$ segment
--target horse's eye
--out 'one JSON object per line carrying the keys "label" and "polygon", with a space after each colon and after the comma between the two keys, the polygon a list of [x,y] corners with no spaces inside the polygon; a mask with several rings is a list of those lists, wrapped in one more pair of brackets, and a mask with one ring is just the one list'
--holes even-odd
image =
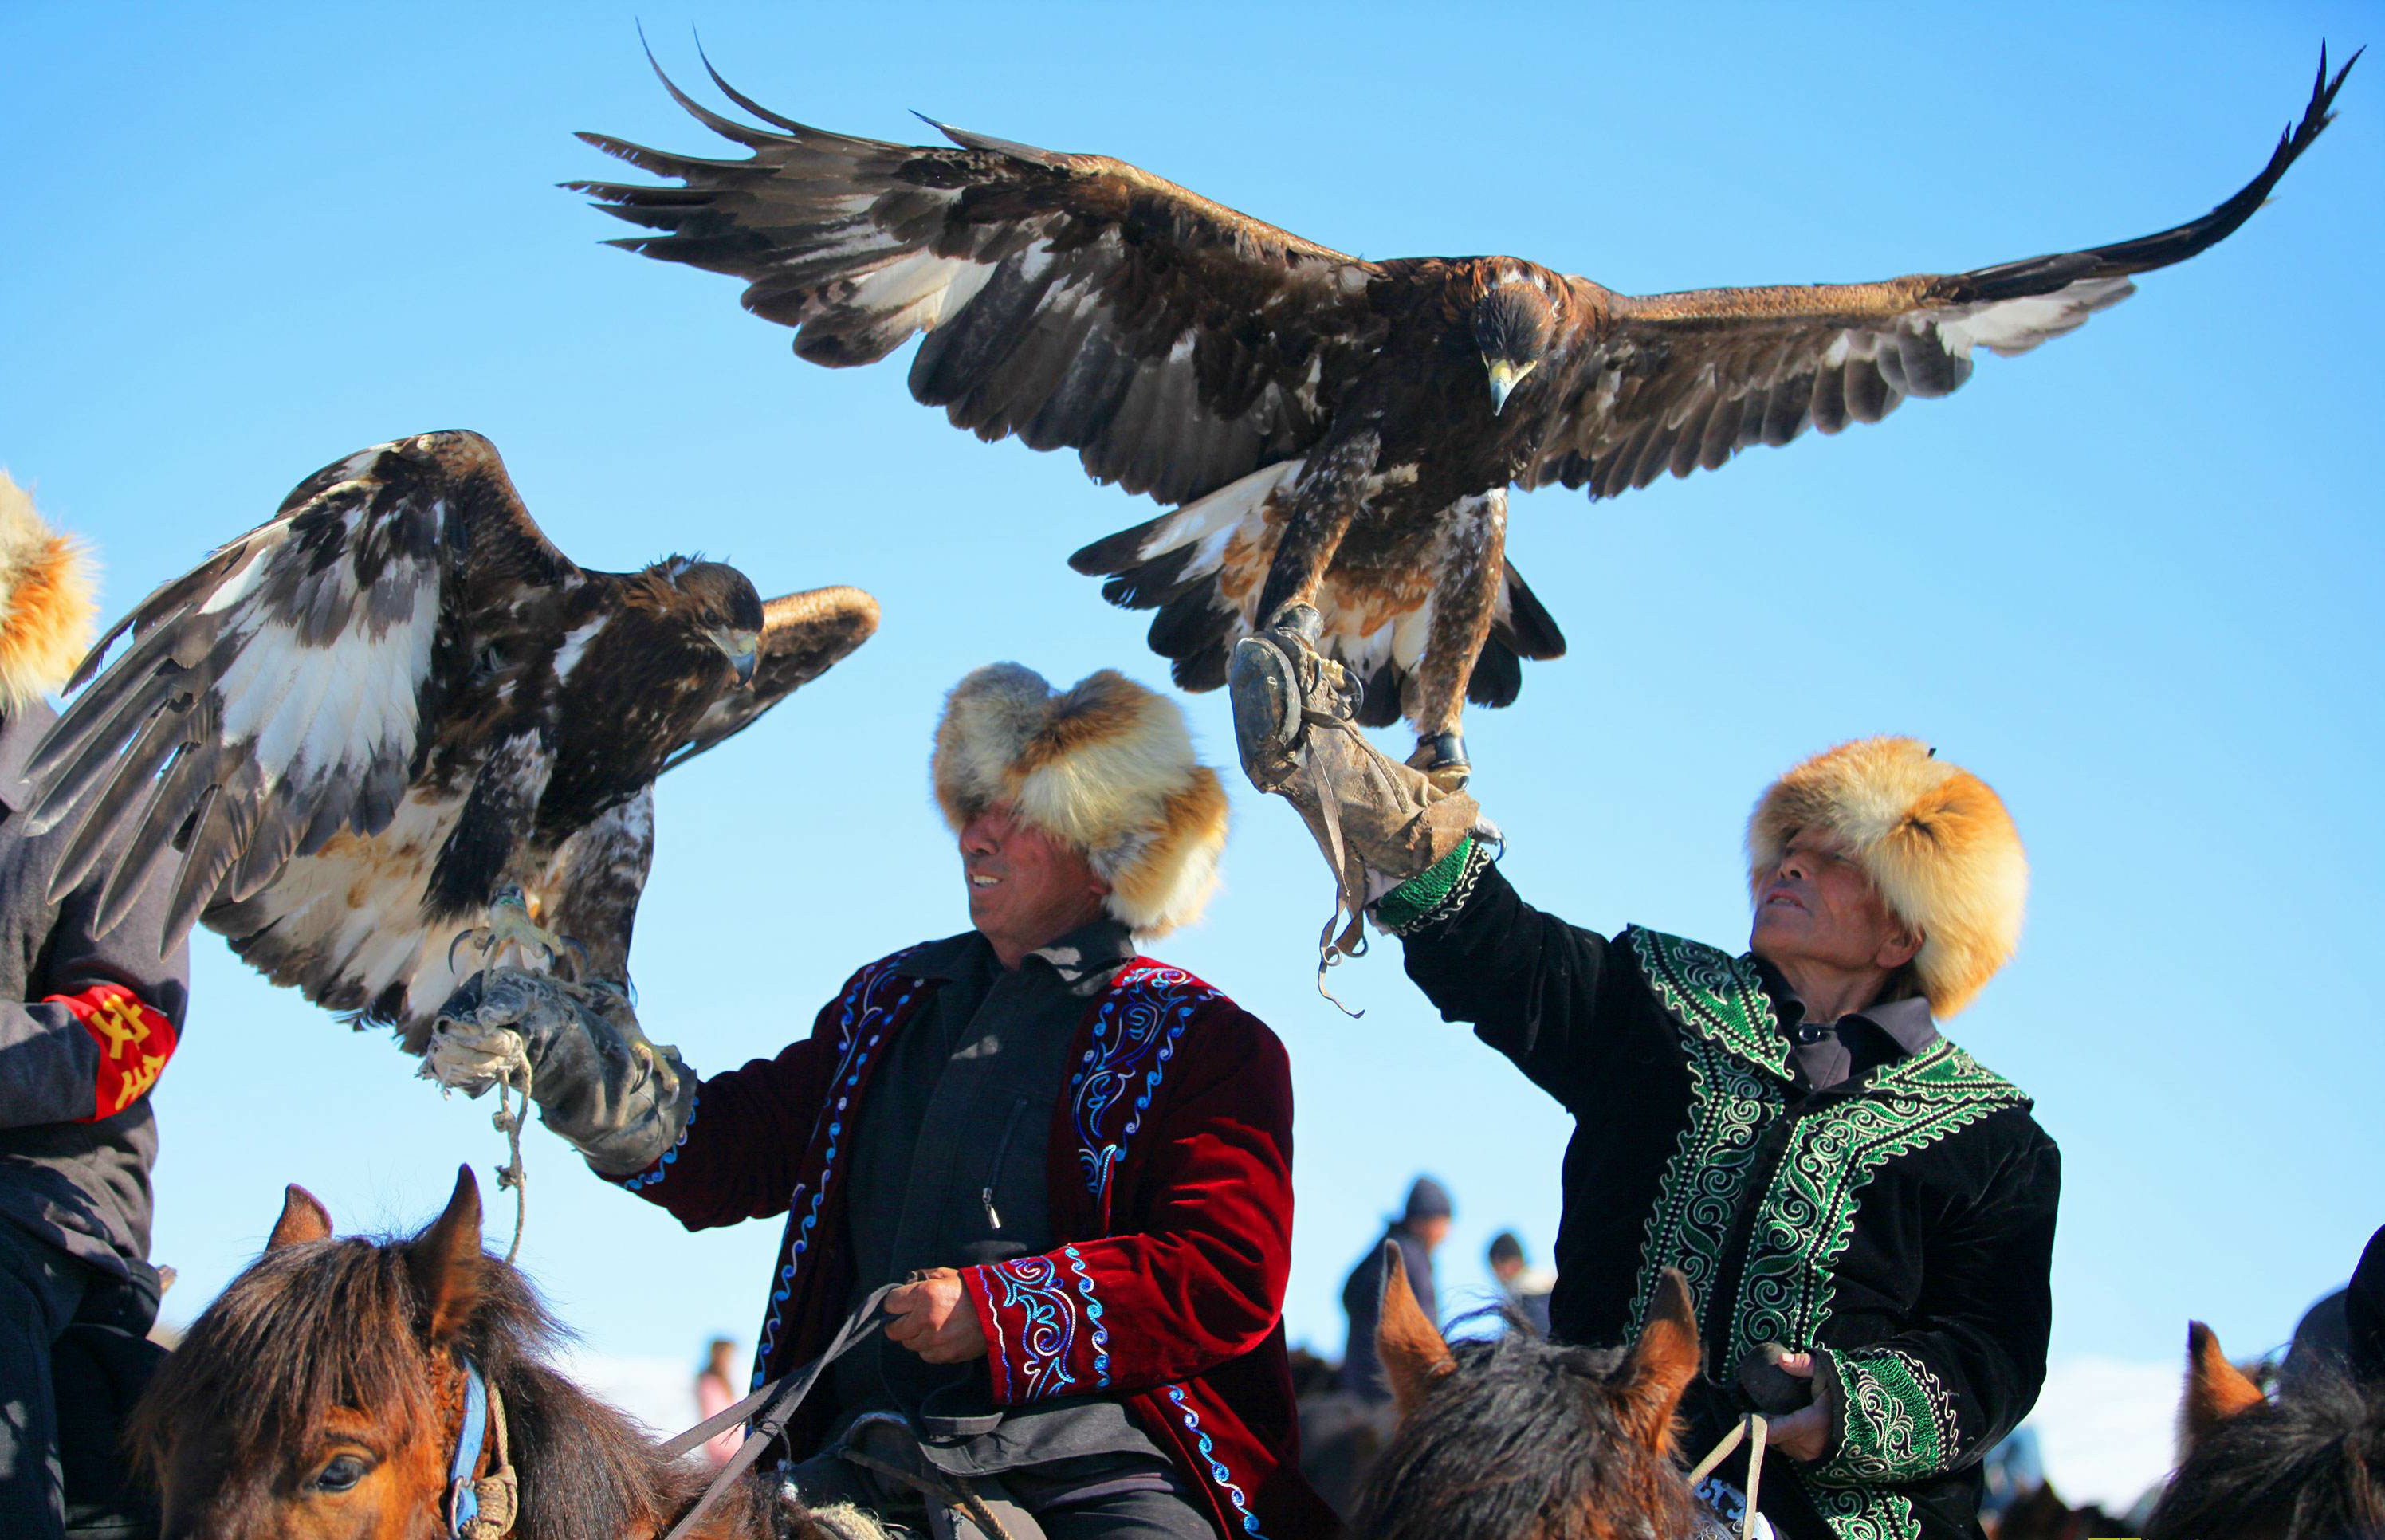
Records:
{"label": "horse's eye", "polygon": [[310,1490],[331,1493],[343,1493],[353,1488],[371,1469],[371,1462],[363,1455],[343,1452],[328,1461],[306,1484]]}

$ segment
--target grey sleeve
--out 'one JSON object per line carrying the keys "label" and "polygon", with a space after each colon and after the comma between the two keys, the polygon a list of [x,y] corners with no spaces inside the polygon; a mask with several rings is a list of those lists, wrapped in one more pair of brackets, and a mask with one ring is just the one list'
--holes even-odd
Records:
{"label": "grey sleeve", "polygon": [[184,1031],[188,1003],[188,947],[180,941],[161,958],[159,940],[172,871],[169,862],[152,874],[131,913],[104,936],[92,933],[107,864],[53,907],[43,895],[57,844],[49,837],[26,841],[11,828],[0,827],[0,868],[9,874],[4,899],[15,911],[5,916],[6,929],[28,939],[31,958],[22,987],[23,999],[0,1000],[0,1128],[9,1129],[87,1119],[93,1114],[99,1047],[67,1005],[48,997],[77,995],[101,983],[119,985],[171,1021],[179,1037]]}

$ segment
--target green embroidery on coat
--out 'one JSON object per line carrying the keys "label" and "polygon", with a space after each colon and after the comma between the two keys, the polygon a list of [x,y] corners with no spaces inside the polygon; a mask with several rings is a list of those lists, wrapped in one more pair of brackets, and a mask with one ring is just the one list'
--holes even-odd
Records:
{"label": "green embroidery on coat", "polygon": [[1761,1030],[1779,1036],[1769,1003],[1753,973],[1716,949],[1634,927],[1626,933],[1662,1005],[1681,1028],[1692,1092],[1687,1118],[1644,1226],[1640,1273],[1630,1320],[1645,1321],[1661,1271],[1669,1265],[1684,1271],[1696,1310],[1703,1316],[1720,1268],[1721,1253],[1753,1164],[1757,1138],[1783,1106],[1780,1089],[1743,1062],[1743,1055],[1702,1028],[1706,1024],[1742,1034]]}
{"label": "green embroidery on coat", "polygon": [[1959,1438],[1953,1404],[1938,1376],[1919,1358],[1892,1347],[1850,1353],[1829,1352],[1842,1396],[1839,1446],[1829,1460],[1815,1471],[1817,1476],[1858,1481],[1914,1482],[1942,1473],[1956,1450]]}
{"label": "green embroidery on coat", "polygon": [[1805,1471],[1798,1470],[1793,1473],[1810,1501],[1839,1540],[1919,1540],[1921,1531],[1909,1501],[1900,1494],[1874,1489],[1822,1487],[1815,1484]]}
{"label": "green embroidery on coat", "polygon": [[1924,1148],[2005,1107],[2028,1105],[2024,1095],[1942,1038],[1921,1053],[1874,1074],[1866,1094],[1798,1120],[1754,1220],[1734,1308],[1728,1362],[1737,1362],[1754,1346],[1775,1340],[1792,1350],[1811,1349],[1829,1314],[1837,1264],[1853,1236],[1861,1192],[1887,1161]]}
{"label": "green embroidery on coat", "polygon": [[1667,1012],[1693,1033],[1715,1040],[1785,1080],[1790,1076],[1786,1042],[1752,957],[1734,958],[1715,947],[1633,926],[1626,933],[1645,977]]}

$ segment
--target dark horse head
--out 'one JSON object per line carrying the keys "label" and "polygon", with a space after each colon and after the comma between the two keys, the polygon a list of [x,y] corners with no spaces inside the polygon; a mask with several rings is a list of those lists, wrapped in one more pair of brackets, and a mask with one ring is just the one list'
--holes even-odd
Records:
{"label": "dark horse head", "polygon": [[1696,1533],[1692,1500],[1673,1456],[1677,1403],[1700,1367],[1701,1350],[1691,1296],[1679,1273],[1667,1271],[1650,1321],[1630,1349],[1597,1350],[1553,1344],[1522,1328],[1492,1339],[1449,1345],[1417,1306],[1393,1247],[1388,1247],[1377,1345],[1403,1419],[1365,1489],[1352,1533],[1375,1540],[1670,1540]]}
{"label": "dark horse head", "polygon": [[[510,1540],[658,1533],[693,1503],[707,1474],[694,1465],[663,1460],[635,1424],[546,1367],[558,1330],[518,1271],[482,1253],[480,1193],[467,1167],[441,1217],[419,1234],[398,1242],[335,1237],[321,1204],[293,1185],[263,1254],[202,1314],[136,1406],[128,1437],[133,1458],[161,1494],[164,1540],[253,1540],[446,1534],[450,1464],[465,1421],[466,1359],[479,1368],[501,1409],[520,1505]],[[740,1486],[703,1532],[713,1538],[773,1535],[774,1483],[763,1477]],[[486,1474],[497,1445],[493,1431],[483,1441],[479,1473]],[[790,1516],[795,1535],[814,1533]]]}
{"label": "dark horse head", "polygon": [[2186,1383],[2179,1418],[2179,1462],[2145,1525],[2145,1540],[2385,1540],[2385,1390],[2330,1371],[2316,1372],[2274,1400],[2229,1362],[2210,1328],[2195,1321],[2190,1327]]}

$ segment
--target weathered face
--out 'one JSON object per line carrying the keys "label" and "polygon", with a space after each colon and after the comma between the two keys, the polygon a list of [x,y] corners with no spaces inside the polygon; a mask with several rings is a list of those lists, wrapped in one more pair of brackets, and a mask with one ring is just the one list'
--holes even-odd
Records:
{"label": "weathered face", "polygon": [[1547,298],[1530,280],[1518,279],[1495,284],[1477,301],[1470,320],[1473,335],[1488,376],[1494,416],[1502,412],[1511,393],[1542,361],[1555,330],[1555,315]]}
{"label": "weathered face", "polygon": [[750,581],[735,568],[718,562],[696,562],[685,569],[677,579],[679,588],[696,602],[695,619],[706,636],[729,657],[740,685],[749,684],[755,673],[765,620],[762,600]]}
{"label": "weathered face", "polygon": [[980,811],[963,827],[959,838],[972,924],[993,944],[1006,964],[1098,916],[1106,889],[1080,851],[1017,817],[1006,803]]}
{"label": "weathered face", "polygon": [[1757,899],[1751,946],[1758,955],[1783,968],[1794,961],[1854,971],[1875,967],[1894,969],[1909,958],[1919,938],[1892,915],[1864,871],[1834,834],[1801,829],[1793,836]]}

